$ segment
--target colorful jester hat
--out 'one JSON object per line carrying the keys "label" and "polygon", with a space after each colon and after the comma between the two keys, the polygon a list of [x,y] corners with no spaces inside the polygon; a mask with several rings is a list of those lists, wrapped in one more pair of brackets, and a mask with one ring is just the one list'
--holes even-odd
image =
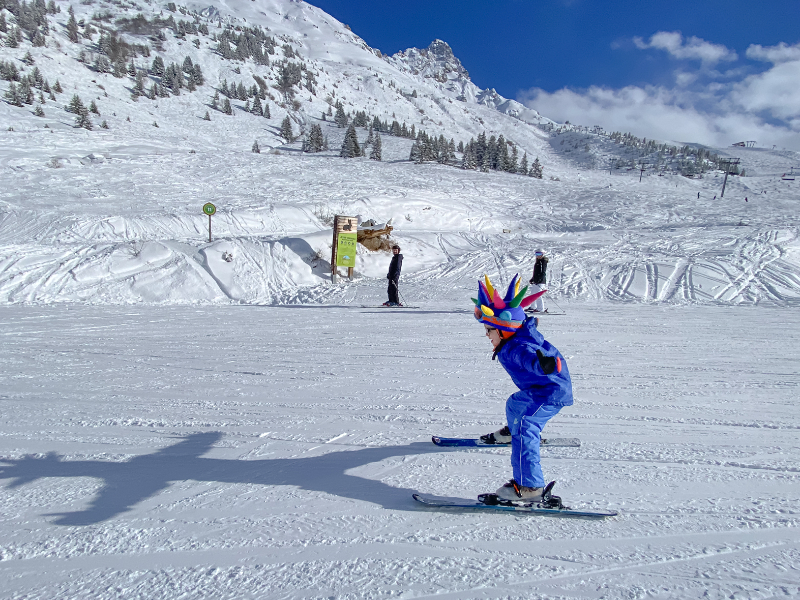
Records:
{"label": "colorful jester hat", "polygon": [[475,305],[475,319],[505,332],[513,333],[521,327],[526,318],[524,309],[541,296],[545,291],[539,292],[526,298],[527,286],[520,290],[520,279],[518,273],[512,280],[504,297],[501,297],[490,281],[488,275],[484,275],[484,281],[479,281],[479,293],[477,299],[471,298]]}

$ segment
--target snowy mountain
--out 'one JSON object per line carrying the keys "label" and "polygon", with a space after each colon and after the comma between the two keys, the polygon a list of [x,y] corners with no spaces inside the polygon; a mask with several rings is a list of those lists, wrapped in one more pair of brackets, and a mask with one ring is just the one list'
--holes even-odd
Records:
{"label": "snowy mountain", "polygon": [[[287,0],[217,1],[185,5],[100,0],[71,5],[65,1],[23,3],[7,0],[3,13],[0,126],[3,187],[0,191],[0,301],[7,303],[77,301],[108,303],[237,302],[265,303],[374,301],[381,296],[388,255],[359,248],[355,282],[329,285],[330,219],[335,212],[391,223],[405,253],[404,290],[420,302],[455,289],[461,299],[482,270],[501,275],[530,271],[532,251],[541,246],[551,257],[550,297],[685,302],[794,302],[800,288],[797,273],[796,185],[780,175],[799,163],[798,154],[736,148],[748,177],[730,177],[723,202],[718,158],[727,150],[670,146],[554,122],[490,89],[480,91],[445,41],[387,56],[372,48],[346,26],[308,3]],[[347,121],[355,125],[360,146],[366,146],[371,125],[382,138],[382,161],[339,158]],[[312,126],[318,126],[328,150],[307,153]],[[208,242],[208,221],[199,208],[208,201],[218,206]],[[543,168],[542,180],[517,173],[536,159]],[[469,140],[485,143],[479,165]],[[644,158],[651,162],[645,173],[638,169]]]}

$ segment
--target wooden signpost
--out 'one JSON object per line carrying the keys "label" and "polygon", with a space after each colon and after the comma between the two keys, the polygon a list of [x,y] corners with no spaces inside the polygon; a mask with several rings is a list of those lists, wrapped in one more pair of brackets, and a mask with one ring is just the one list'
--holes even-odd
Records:
{"label": "wooden signpost", "polygon": [[337,215],[334,217],[331,266],[331,282],[336,284],[338,275],[336,269],[340,266],[348,267],[348,278],[352,279],[355,265],[357,241],[357,218],[355,217]]}

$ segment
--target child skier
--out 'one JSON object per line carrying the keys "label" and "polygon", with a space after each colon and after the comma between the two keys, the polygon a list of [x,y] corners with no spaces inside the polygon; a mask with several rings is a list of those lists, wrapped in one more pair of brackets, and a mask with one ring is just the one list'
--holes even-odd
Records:
{"label": "child skier", "polygon": [[511,437],[513,479],[496,491],[498,497],[504,500],[534,502],[541,500],[545,483],[540,464],[539,448],[542,430],[546,423],[565,406],[573,405],[571,380],[564,357],[537,330],[537,320],[526,316],[524,308],[536,300],[544,291],[525,298],[528,287],[519,290],[520,280],[516,274],[503,298],[487,278],[479,283],[478,299],[472,299],[475,304],[475,318],[483,324],[494,349],[492,360],[498,359],[520,391],[511,394],[506,403],[507,434]]}

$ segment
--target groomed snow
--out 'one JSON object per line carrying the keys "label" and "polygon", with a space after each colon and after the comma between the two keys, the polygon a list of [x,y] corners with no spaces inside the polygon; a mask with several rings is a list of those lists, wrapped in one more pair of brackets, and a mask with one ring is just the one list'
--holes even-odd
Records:
{"label": "groomed snow", "polygon": [[549,436],[580,436],[583,447],[543,449],[543,470],[571,506],[619,509],[620,516],[600,522],[498,514],[428,511],[411,500],[412,491],[467,498],[498,487],[510,474],[507,450],[447,450],[432,445],[430,436],[489,432],[501,424],[504,397],[513,389],[464,303],[443,302],[418,311],[399,312],[353,307],[173,307],[13,306],[2,309],[0,478],[0,578],[3,598],[548,598],[791,598],[800,594],[798,367],[800,320],[795,310],[751,307],[694,307],[569,303],[567,316],[542,318],[541,329],[569,358],[577,399],[547,426]]}

